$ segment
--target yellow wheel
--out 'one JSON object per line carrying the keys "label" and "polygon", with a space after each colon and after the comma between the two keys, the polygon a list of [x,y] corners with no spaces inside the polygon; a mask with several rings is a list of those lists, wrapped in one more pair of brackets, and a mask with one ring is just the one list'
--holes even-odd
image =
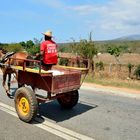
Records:
{"label": "yellow wheel", "polygon": [[21,99],[19,101],[18,105],[18,109],[23,116],[25,116],[29,113],[30,109],[30,106],[28,101],[25,97],[21,97]]}
{"label": "yellow wheel", "polygon": [[29,122],[33,120],[37,113],[38,107],[38,105],[36,97],[33,91],[29,88],[25,87],[22,87],[18,89],[15,94],[15,105],[16,111],[20,119],[25,122]]}

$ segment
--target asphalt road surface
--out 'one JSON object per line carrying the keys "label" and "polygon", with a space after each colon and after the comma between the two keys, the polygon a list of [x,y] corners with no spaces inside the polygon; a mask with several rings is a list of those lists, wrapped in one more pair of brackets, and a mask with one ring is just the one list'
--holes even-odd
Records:
{"label": "asphalt road surface", "polygon": [[[99,89],[94,87],[83,87],[79,90],[80,98],[78,104],[71,110],[63,110],[56,101],[46,103],[39,106],[39,116],[35,120],[35,121],[30,124],[25,123],[20,120],[17,116],[14,107],[14,103],[13,99],[9,99],[5,94],[4,90],[0,83],[0,140],[33,140],[45,140],[43,139],[52,140],[61,140],[65,139],[70,140],[79,140],[77,139],[90,140],[140,140],[140,96],[129,93],[125,93],[116,91],[111,91],[103,89]],[[1,81],[2,77],[0,75],[0,81]],[[39,90],[38,92],[43,92]],[[15,87],[15,85],[12,86]]]}

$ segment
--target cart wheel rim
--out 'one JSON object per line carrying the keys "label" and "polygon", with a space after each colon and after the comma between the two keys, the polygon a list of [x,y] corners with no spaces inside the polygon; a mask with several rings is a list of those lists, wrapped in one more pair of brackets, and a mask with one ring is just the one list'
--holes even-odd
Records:
{"label": "cart wheel rim", "polygon": [[19,110],[22,115],[24,116],[28,115],[30,108],[29,102],[28,101],[25,97],[21,97],[19,100],[18,107]]}

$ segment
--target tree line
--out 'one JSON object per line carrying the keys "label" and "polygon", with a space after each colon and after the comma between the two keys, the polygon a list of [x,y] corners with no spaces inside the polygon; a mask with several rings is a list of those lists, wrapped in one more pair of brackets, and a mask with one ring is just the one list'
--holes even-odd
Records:
{"label": "tree line", "polygon": [[41,38],[40,40],[35,38],[32,40],[24,41],[17,43],[8,43],[10,44],[6,43],[0,43],[0,49],[2,49],[8,52],[12,52],[13,50],[13,52],[26,51],[31,55],[34,55],[39,52],[40,44],[42,40]]}
{"label": "tree line", "polygon": [[[98,53],[102,53],[106,52],[114,56],[118,65],[120,65],[119,59],[118,59],[121,54],[124,53],[129,52],[127,53],[132,53],[139,49],[138,45],[140,45],[140,41],[131,41],[127,43],[125,42],[119,43],[121,42],[116,42],[116,43],[112,41],[113,42],[100,42],[100,46],[99,43],[98,41],[98,43],[92,40],[92,34],[90,33],[88,39],[82,39],[78,42],[77,42],[73,39],[71,43],[62,44],[58,44],[58,51],[61,52],[68,52],[73,54],[76,56],[80,57],[80,59],[87,60],[86,64],[86,68],[87,67],[92,70],[93,73],[94,69],[94,66],[98,66],[99,67],[101,65],[103,68],[103,62],[101,62],[101,64],[94,64],[94,56],[98,54]],[[16,52],[21,51],[27,51],[30,55],[34,55],[37,53],[39,53],[40,44],[42,40],[43,39],[38,39],[34,38],[32,42],[32,40],[24,41],[17,43],[9,43],[11,44],[4,43],[0,43],[0,47],[1,49],[5,49],[7,51],[12,51]],[[140,78],[140,66],[138,66],[138,67],[135,73],[136,73],[137,77]],[[133,67],[133,65],[132,64],[128,64],[129,74],[130,76],[131,70]],[[135,45],[133,46],[134,48],[132,49],[132,45],[130,48],[129,44],[133,45],[131,44]],[[64,60],[63,62],[60,58],[60,60],[62,64],[66,62]]]}

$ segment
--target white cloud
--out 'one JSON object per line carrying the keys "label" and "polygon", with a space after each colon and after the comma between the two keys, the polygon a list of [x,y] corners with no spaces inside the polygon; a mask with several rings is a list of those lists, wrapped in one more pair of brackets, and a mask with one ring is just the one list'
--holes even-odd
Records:
{"label": "white cloud", "polygon": [[107,34],[112,34],[118,36],[124,35],[127,34],[133,34],[140,33],[140,4],[139,0],[108,0],[106,3],[102,4],[96,3],[90,4],[85,0],[85,4],[75,6],[69,5],[65,1],[61,0],[49,0],[51,1],[45,0],[30,0],[30,1],[45,5],[51,8],[57,9],[60,13],[63,12],[63,19],[65,19],[65,17],[72,17],[73,21],[75,19],[80,19],[81,21],[81,26],[85,26],[82,28],[86,28],[87,32],[90,31],[95,31],[97,33],[103,34],[107,36],[109,35]]}
{"label": "white cloud", "polygon": [[91,14],[97,10],[97,8],[95,6],[91,5],[82,5],[78,6],[73,6],[72,8],[72,6],[68,8],[70,9],[77,12],[81,15],[87,15]]}
{"label": "white cloud", "polygon": [[[107,6],[105,10],[101,11],[102,12],[105,14],[102,14],[103,20],[103,22],[105,25],[114,24],[114,27],[119,29],[119,26],[121,30],[122,29],[129,26],[135,28],[135,26],[134,27],[133,24],[134,23],[140,23],[140,10],[137,9],[140,9],[140,4],[135,1],[137,0],[119,0],[115,2],[113,2],[109,5],[110,7]],[[134,24],[134,25],[137,25],[135,24]]]}
{"label": "white cloud", "polygon": [[[110,0],[109,3],[102,5],[81,5],[71,8],[78,13],[79,13],[79,17],[81,15],[86,15],[88,18],[88,23],[87,27],[91,29],[92,31],[92,29],[96,30],[96,28],[107,34],[116,32],[116,34],[131,34],[140,33],[140,4],[139,0]],[[95,17],[96,14],[96,19]],[[98,14],[98,18],[97,16]],[[90,18],[90,22],[89,20]]]}

